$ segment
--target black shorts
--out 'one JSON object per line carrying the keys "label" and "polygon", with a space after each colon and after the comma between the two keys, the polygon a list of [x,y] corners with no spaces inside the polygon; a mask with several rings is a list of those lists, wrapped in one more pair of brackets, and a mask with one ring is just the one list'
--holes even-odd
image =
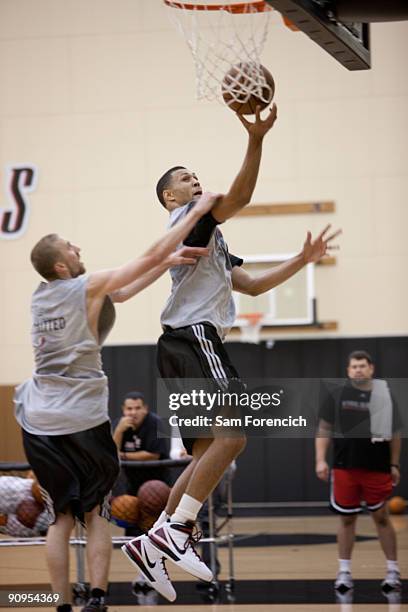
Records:
{"label": "black shorts", "polygon": [[[207,323],[201,323],[176,329],[166,328],[158,341],[158,351],[157,355],[159,372],[162,378],[198,379],[197,378],[213,379],[219,382],[224,381],[230,385],[233,381],[240,390],[242,386],[239,374],[233,365],[214,326]],[[196,438],[183,438],[183,443],[188,453],[192,455],[192,448]]]}
{"label": "black shorts", "polygon": [[98,426],[84,431],[66,435],[34,435],[23,430],[23,442],[27,459],[40,484],[44,500],[52,522],[55,522],[56,513],[65,513],[69,511],[83,523],[84,513],[92,511],[95,507],[100,506],[100,515],[110,520],[110,492],[119,472],[118,451],[111,435],[110,421],[106,422]]}

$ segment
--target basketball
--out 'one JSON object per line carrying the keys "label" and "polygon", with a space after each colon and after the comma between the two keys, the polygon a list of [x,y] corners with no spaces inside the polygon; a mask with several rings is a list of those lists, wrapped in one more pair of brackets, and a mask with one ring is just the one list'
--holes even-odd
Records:
{"label": "basketball", "polygon": [[22,525],[31,529],[34,527],[37,519],[43,510],[43,505],[38,502],[30,497],[26,497],[28,498],[23,499],[17,507],[16,514],[17,518]]}
{"label": "basketball", "polygon": [[405,499],[399,496],[394,496],[389,500],[388,505],[389,510],[391,514],[402,514],[404,513],[406,509],[407,503]]}
{"label": "basketball", "polygon": [[157,518],[164,509],[167,503],[170,492],[170,487],[165,483],[159,480],[150,480],[141,485],[138,491],[138,495],[140,502],[140,509],[145,513]]}
{"label": "basketball", "polygon": [[41,504],[43,503],[43,500],[40,488],[38,483],[35,479],[32,485],[31,490],[32,495],[37,502]]}
{"label": "basketball", "polygon": [[136,524],[139,516],[139,499],[135,496],[125,494],[113,498],[111,501],[111,514],[113,519],[116,519],[119,525],[124,526],[118,521],[122,521],[127,524]]}
{"label": "basketball", "polygon": [[33,480],[33,482],[31,486],[31,493],[35,500],[41,504],[43,503],[43,500],[41,492],[38,481],[33,471],[31,470],[27,473],[26,478],[29,479]]}
{"label": "basketball", "polygon": [[[239,114],[244,115],[248,115],[255,114],[257,105],[261,107],[261,110],[267,107],[271,102],[273,98],[275,90],[274,80],[271,74],[264,66],[255,64],[241,62],[232,67],[226,74],[222,82],[222,93],[225,103],[233,110]],[[254,88],[256,82],[260,81],[261,77],[259,73],[261,69],[266,83],[262,87],[262,92],[261,96],[247,93]]]}
{"label": "basketball", "polygon": [[0,514],[0,527],[5,526],[7,523],[7,518],[8,518],[6,514]]}

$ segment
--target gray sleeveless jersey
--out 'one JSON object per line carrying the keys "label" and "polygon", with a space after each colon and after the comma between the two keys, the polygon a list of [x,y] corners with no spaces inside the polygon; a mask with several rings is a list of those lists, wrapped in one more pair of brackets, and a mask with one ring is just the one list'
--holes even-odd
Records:
{"label": "gray sleeveless jersey", "polygon": [[[208,245],[211,254],[207,257],[200,257],[196,265],[188,265],[176,266],[170,269],[172,284],[171,293],[161,314],[161,324],[176,328],[203,322],[208,322],[214,325],[220,338],[224,339],[234,322],[235,318],[235,305],[232,295],[232,282],[231,277],[232,269],[228,253],[228,249],[220,230],[216,227],[213,232]],[[193,206],[189,203],[172,211],[170,215],[170,228],[179,222]]]}
{"label": "gray sleeveless jersey", "polygon": [[[59,280],[48,283],[42,282],[33,294],[31,310],[33,322],[32,335],[35,363],[35,370],[32,378],[25,382],[16,389],[15,398],[16,419],[24,430],[37,435],[63,435],[85,430],[99,425],[108,420],[108,390],[107,379],[101,367],[100,346],[88,326],[86,300],[87,276],[81,276],[75,279]],[[107,297],[100,316],[99,334],[101,343],[114,324],[114,307]],[[101,329],[101,321],[105,329]]]}

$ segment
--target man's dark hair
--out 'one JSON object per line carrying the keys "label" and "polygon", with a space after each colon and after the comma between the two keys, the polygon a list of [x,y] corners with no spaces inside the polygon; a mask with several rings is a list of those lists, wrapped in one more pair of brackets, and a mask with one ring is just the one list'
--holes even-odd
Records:
{"label": "man's dark hair", "polygon": [[47,280],[54,280],[58,278],[55,272],[54,267],[58,260],[60,255],[60,253],[56,245],[59,238],[58,234],[48,234],[41,239],[33,248],[31,252],[31,262],[36,271],[44,278]]}
{"label": "man's dark hair", "polygon": [[369,364],[373,365],[374,364],[373,360],[371,356],[368,352],[361,350],[358,350],[351,352],[348,357],[348,360],[347,365],[350,365],[350,363],[352,359],[359,360],[366,360]]}
{"label": "man's dark hair", "polygon": [[142,400],[143,403],[146,404],[145,398],[143,394],[144,393],[142,393],[138,391],[132,391],[128,393],[127,393],[124,398],[123,401],[123,405],[127,399],[138,400],[138,399]]}
{"label": "man's dark hair", "polygon": [[185,169],[185,166],[175,166],[167,170],[159,180],[156,186],[156,193],[159,200],[162,205],[166,208],[165,201],[163,197],[163,191],[168,189],[172,176],[173,172],[180,169]]}

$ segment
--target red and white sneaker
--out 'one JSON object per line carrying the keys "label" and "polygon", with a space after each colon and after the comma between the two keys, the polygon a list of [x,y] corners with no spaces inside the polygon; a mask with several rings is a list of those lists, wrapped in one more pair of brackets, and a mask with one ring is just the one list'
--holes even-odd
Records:
{"label": "red and white sneaker", "polygon": [[195,524],[192,522],[183,523],[167,522],[149,531],[148,536],[153,544],[161,554],[181,568],[199,579],[209,582],[213,580],[213,575],[210,569],[205,565],[196,551],[193,545],[199,541],[201,534],[197,532],[193,534]]}
{"label": "red and white sneaker", "polygon": [[165,565],[163,556],[145,534],[130,541],[120,548],[125,555],[137,568],[146,580],[146,583],[168,600],[172,602],[176,599],[176,592],[169,578]]}

